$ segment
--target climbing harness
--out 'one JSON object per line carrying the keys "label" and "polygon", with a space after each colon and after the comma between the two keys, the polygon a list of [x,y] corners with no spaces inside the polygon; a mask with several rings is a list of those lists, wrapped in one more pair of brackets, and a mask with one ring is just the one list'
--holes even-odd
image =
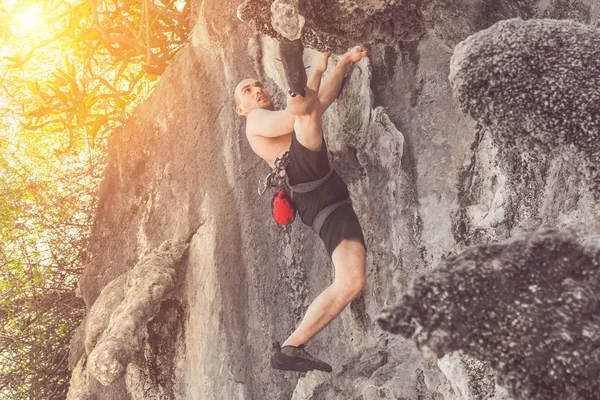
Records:
{"label": "climbing harness", "polygon": [[[293,202],[294,194],[301,193],[308,193],[320,187],[336,172],[332,167],[327,174],[321,178],[314,181],[291,185],[285,170],[289,162],[289,152],[285,152],[282,157],[276,159],[272,171],[266,176],[264,180],[259,180],[258,194],[262,195],[267,189],[272,188],[276,190],[271,202],[273,219],[280,225],[286,225],[291,223],[295,219],[296,207]],[[345,204],[351,204],[351,199],[347,198],[343,200],[329,205],[319,211],[313,220],[312,227],[319,235],[322,227],[328,216],[338,208]],[[288,191],[284,190],[287,185]]]}
{"label": "climbing harness", "polygon": [[[336,172],[333,168],[330,168],[329,172],[323,177],[317,180],[294,185],[290,185],[289,180],[287,175],[283,176],[289,189],[291,201],[293,199],[295,193],[307,193],[317,189],[321,186]],[[312,227],[316,232],[318,234],[320,234],[321,229],[325,221],[330,214],[338,208],[345,204],[351,204],[351,199],[347,198],[343,200],[327,206],[317,213],[313,220]]]}
{"label": "climbing harness", "polygon": [[273,170],[267,176],[264,181],[259,180],[259,184],[258,191],[260,196],[269,188],[277,189],[271,201],[272,214],[275,221],[281,225],[286,225],[292,223],[295,218],[296,208],[284,189],[285,181],[284,177],[286,176],[285,169],[289,161],[289,152],[285,152],[281,158],[276,158]]}
{"label": "climbing harness", "polygon": [[258,192],[261,196],[269,188],[282,188],[284,183],[285,169],[289,161],[289,152],[285,152],[280,158],[276,158],[274,163],[274,167],[270,173],[266,176],[264,180],[259,180]]}

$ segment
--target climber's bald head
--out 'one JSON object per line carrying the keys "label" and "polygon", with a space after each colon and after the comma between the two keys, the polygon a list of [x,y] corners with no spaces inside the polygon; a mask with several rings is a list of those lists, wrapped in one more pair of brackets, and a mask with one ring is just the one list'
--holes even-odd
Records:
{"label": "climber's bald head", "polygon": [[238,107],[241,103],[241,94],[246,85],[253,84],[254,82],[258,82],[258,81],[252,78],[246,78],[239,82],[235,89],[234,93],[234,97],[236,105]]}
{"label": "climber's bald head", "polygon": [[263,84],[257,80],[252,78],[248,78],[241,81],[236,87],[234,93],[234,97],[236,105],[236,112],[240,115],[247,116],[250,111],[259,108],[271,110],[274,110],[274,106],[268,92],[264,88]]}

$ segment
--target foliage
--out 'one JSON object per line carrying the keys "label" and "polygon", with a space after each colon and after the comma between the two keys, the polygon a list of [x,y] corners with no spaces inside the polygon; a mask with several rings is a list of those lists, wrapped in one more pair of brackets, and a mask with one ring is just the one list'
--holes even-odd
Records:
{"label": "foliage", "polygon": [[0,355],[0,398],[37,399],[64,398],[68,389],[68,344],[84,313],[84,303],[74,295],[79,273],[89,261],[87,252],[96,202],[96,193],[103,169],[108,137],[112,131],[124,125],[136,105],[150,94],[156,80],[185,40],[188,32],[189,6],[184,1],[126,0],[4,0],[0,5]]}

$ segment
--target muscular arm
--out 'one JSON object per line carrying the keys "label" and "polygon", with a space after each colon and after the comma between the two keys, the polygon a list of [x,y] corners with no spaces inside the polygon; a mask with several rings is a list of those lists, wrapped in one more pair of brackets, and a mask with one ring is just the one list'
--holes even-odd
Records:
{"label": "muscular arm", "polygon": [[323,112],[330,106],[340,93],[342,87],[342,83],[348,66],[352,64],[350,57],[346,54],[341,59],[327,78],[322,84],[318,93],[319,98],[322,106]]}
{"label": "muscular arm", "polygon": [[[266,137],[277,137],[289,134],[293,131],[295,119],[296,115],[291,113],[288,106],[285,110],[274,111],[263,109],[255,109],[248,114],[246,125],[246,133],[251,136],[254,135]],[[309,78],[306,86],[318,93],[323,72],[318,71],[314,71]],[[306,100],[298,98],[295,102]]]}
{"label": "muscular arm", "polygon": [[294,126],[295,116],[286,110],[273,111],[264,109],[255,109],[248,114],[246,124],[246,132],[248,136],[279,137],[291,133]]}
{"label": "muscular arm", "polygon": [[308,79],[307,86],[308,87],[318,93],[319,92],[322,78],[324,72],[314,70]]}
{"label": "muscular arm", "polygon": [[[299,96],[295,98],[288,97],[288,103],[285,110],[275,111],[263,109],[256,109],[250,112],[247,116],[246,132],[248,136],[279,137],[293,132],[296,115],[310,114],[315,112],[315,106],[320,116],[328,108],[339,94],[346,71],[349,65],[367,56],[367,50],[362,46],[357,46],[342,57],[327,79],[321,84],[322,71],[316,70],[311,74],[307,84],[308,89],[306,99]],[[325,69],[327,64],[325,61]],[[314,96],[318,93],[318,97]]]}

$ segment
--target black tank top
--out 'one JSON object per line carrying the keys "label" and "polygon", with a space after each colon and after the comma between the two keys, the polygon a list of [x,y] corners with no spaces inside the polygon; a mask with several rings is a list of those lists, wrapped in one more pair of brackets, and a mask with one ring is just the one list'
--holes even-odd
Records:
{"label": "black tank top", "polygon": [[317,180],[325,176],[330,171],[330,164],[328,158],[327,149],[324,139],[321,150],[317,151],[311,151],[298,142],[294,131],[292,134],[292,143],[290,147],[289,158],[289,162],[286,171],[291,185],[299,184]]}
{"label": "black tank top", "polygon": [[[289,162],[286,168],[286,173],[288,177],[290,185],[295,185],[315,181],[327,175],[331,169],[328,157],[325,141],[323,141],[322,149],[318,151],[312,151],[306,148],[299,143],[294,132],[292,136],[292,142],[289,153]],[[315,216],[324,208],[329,205],[348,198],[349,196],[348,190],[346,185],[335,171],[319,188],[307,193],[294,193],[293,197],[293,201],[303,222],[311,227]]]}

